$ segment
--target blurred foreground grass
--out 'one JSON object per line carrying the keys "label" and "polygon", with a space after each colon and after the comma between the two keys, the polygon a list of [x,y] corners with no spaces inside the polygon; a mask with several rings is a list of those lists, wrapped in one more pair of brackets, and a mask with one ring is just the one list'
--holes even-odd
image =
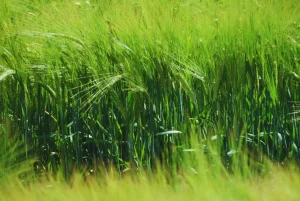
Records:
{"label": "blurred foreground grass", "polygon": [[171,179],[176,182],[170,184],[170,179],[162,172],[149,177],[149,174],[132,175],[122,179],[116,177],[116,171],[112,171],[104,177],[85,179],[79,174],[75,174],[69,185],[59,179],[36,182],[29,185],[24,185],[20,180],[12,178],[5,182],[1,181],[0,186],[0,200],[5,200],[16,201],[20,200],[29,201],[38,201],[42,200],[47,201],[72,200],[76,201],[93,200],[126,200],[133,201],[172,200],[209,200],[213,201],[218,200],[222,201],[233,200],[281,201],[285,200],[294,201],[300,200],[300,196],[299,189],[300,185],[299,172],[290,169],[288,170],[274,168],[269,172],[267,177],[256,177],[245,179],[236,176],[223,174],[210,174],[192,171],[187,169],[176,177]]}
{"label": "blurred foreground grass", "polygon": [[87,200],[92,201],[104,200],[115,201],[127,200],[132,201],[151,201],[157,199],[166,201],[170,200],[184,200],[188,201],[192,200],[231,201],[281,201],[285,200],[296,201],[300,200],[300,175],[299,166],[295,163],[291,162],[281,163],[273,163],[267,159],[264,159],[264,163],[258,163],[242,153],[238,159],[233,154],[233,169],[229,172],[221,157],[214,153],[216,148],[209,146],[207,153],[200,151],[194,151],[188,152],[182,163],[171,170],[163,165],[157,165],[153,170],[139,169],[133,165],[120,173],[113,164],[108,167],[99,165],[94,172],[85,172],[74,169],[71,176],[67,181],[63,173],[60,169],[55,175],[51,172],[35,172],[32,166],[35,160],[25,160],[16,164],[15,160],[18,155],[22,155],[18,150],[18,143],[10,143],[10,149],[4,153],[3,148],[0,148],[0,201],[16,201],[20,200],[27,201],[61,201],[66,200],[83,201]]}

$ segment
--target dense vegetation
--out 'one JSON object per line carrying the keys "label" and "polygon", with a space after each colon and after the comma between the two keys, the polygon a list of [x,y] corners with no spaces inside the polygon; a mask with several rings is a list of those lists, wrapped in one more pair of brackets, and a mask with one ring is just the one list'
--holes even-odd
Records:
{"label": "dense vegetation", "polygon": [[186,160],[199,151],[204,153],[213,168],[219,156],[226,170],[232,172],[246,164],[250,165],[249,172],[262,171],[261,165],[266,157],[276,164],[291,160],[300,161],[300,125],[298,121],[298,105],[300,90],[300,6],[297,0],[222,0],[185,0],[134,0],[99,1],[37,0],[0,0],[0,116],[1,154],[7,161],[1,161],[2,172],[27,159],[34,159],[35,172],[49,171],[62,173],[64,178],[69,179],[73,170],[96,171],[98,167],[108,168],[114,166],[119,174],[130,167],[152,171],[156,161],[170,170],[178,171]]}

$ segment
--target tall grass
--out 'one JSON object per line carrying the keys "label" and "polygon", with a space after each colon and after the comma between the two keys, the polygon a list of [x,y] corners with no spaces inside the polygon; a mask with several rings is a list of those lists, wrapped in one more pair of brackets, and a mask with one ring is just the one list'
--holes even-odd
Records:
{"label": "tall grass", "polygon": [[198,150],[206,152],[208,146],[215,146],[226,168],[232,172],[234,168],[234,157],[249,154],[260,164],[266,156],[275,163],[291,159],[299,161],[300,136],[296,102],[299,98],[299,59],[300,51],[299,28],[300,24],[299,5],[296,0],[194,1],[143,1],[58,1],[2,0],[0,8],[0,116],[1,126],[6,129],[0,130],[16,137],[23,142],[22,147],[26,158],[38,157],[44,169],[55,172],[62,170],[67,179],[73,169],[94,169],[100,164],[107,167],[113,164],[119,173],[131,166],[151,170],[158,161],[171,168],[181,164],[186,153]]}

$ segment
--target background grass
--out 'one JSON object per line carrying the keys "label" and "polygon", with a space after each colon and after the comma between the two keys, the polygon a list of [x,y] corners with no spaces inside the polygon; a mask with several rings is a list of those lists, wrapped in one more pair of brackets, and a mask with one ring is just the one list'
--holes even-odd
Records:
{"label": "background grass", "polygon": [[[72,170],[96,171],[99,166],[106,167],[115,166],[119,175],[130,167],[152,171],[156,160],[171,171],[181,166],[187,154],[199,151],[207,153],[210,161],[212,155],[220,156],[223,166],[230,172],[234,172],[249,159],[251,163],[249,171],[238,170],[247,174],[261,171],[260,167],[266,155],[272,162],[282,163],[290,159],[298,162],[300,141],[298,118],[299,83],[300,27],[299,5],[296,0],[195,1],[191,0],[131,1],[89,1],[47,0],[33,1],[1,0],[0,6],[0,135],[4,136],[4,147],[9,146],[9,137],[20,143],[21,156],[15,156],[14,164],[27,159],[38,158],[34,164],[36,172],[61,172],[65,178],[71,179]],[[12,149],[4,148],[3,154]]]}

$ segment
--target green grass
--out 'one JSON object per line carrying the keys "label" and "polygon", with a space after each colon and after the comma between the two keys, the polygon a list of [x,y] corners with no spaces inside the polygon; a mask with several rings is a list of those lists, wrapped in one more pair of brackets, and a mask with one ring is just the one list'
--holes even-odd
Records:
{"label": "green grass", "polygon": [[[45,175],[38,178],[32,174],[30,174],[31,170],[24,165],[23,168],[19,168],[19,174],[14,171],[1,178],[0,189],[0,200],[28,200],[33,201],[37,200],[56,201],[69,199],[77,201],[86,200],[151,200],[155,199],[172,200],[237,200],[250,201],[260,200],[264,201],[271,200],[280,201],[286,199],[293,201],[299,200],[300,196],[298,189],[300,185],[299,174],[299,170],[294,164],[284,169],[270,165],[268,169],[265,169],[264,176],[249,175],[246,179],[245,174],[228,174],[227,170],[218,165],[223,162],[215,160],[219,162],[213,166],[206,160],[204,155],[200,153],[191,158],[198,160],[198,165],[193,165],[193,161],[186,160],[176,175],[171,175],[162,168],[157,168],[156,173],[150,174],[141,170],[133,169],[126,171],[120,178],[118,171],[112,167],[105,170],[103,169],[95,175],[84,175],[75,171],[70,179],[67,183],[60,174],[53,177]],[[241,167],[247,168],[246,163]]]}
{"label": "green grass", "polygon": [[[209,164],[226,170],[226,174],[241,175],[243,179],[262,174],[264,165],[268,160],[275,166],[293,161],[298,166],[300,158],[299,112],[300,72],[300,6],[297,0],[246,0],[242,1],[228,0],[219,1],[203,0],[152,0],[83,1],[55,0],[1,0],[0,5],[0,137],[5,142],[0,154],[7,156],[17,148],[18,152],[9,163],[0,161],[5,170],[2,175],[13,166],[22,166],[34,159],[37,174],[44,172],[62,176],[64,181],[70,181],[74,170],[81,172],[95,170],[100,166],[105,169],[113,166],[118,175],[131,166],[142,169],[151,175],[157,168],[156,162],[172,175],[176,175],[187,159],[187,155],[201,152],[205,153]],[[205,180],[198,186],[208,185],[216,197],[218,191],[213,185],[230,186],[228,193],[221,189],[221,195],[230,197],[232,192],[244,185],[250,188],[240,195],[248,197],[250,191],[261,193],[255,182],[245,181],[239,186],[229,185],[227,179],[216,173],[220,181]],[[300,184],[286,173],[279,173],[287,176],[286,188]],[[262,182],[266,185],[271,181],[271,176]],[[83,187],[88,192],[97,192],[97,186],[95,190]],[[160,188],[159,183],[153,182],[153,188]],[[108,188],[109,195],[114,196],[113,189]],[[255,195],[247,200],[260,199]],[[146,183],[147,188],[151,189],[152,183]],[[59,187],[54,195],[62,193]],[[16,197],[30,192],[22,191]],[[281,197],[271,193],[275,200]],[[189,196],[197,195],[200,191],[196,191]],[[232,183],[239,182],[235,176]],[[281,185],[280,178],[274,181]],[[11,143],[10,138],[19,143]],[[193,188],[199,184],[193,183]],[[43,195],[37,192],[36,196]]]}
{"label": "green grass", "polygon": [[104,187],[95,184],[91,187],[78,184],[73,188],[63,185],[55,183],[51,185],[47,184],[32,187],[33,189],[29,191],[22,189],[16,192],[1,194],[1,198],[5,200],[18,200],[22,197],[22,200],[38,200],[55,201],[69,199],[78,201],[85,200],[151,200],[155,199],[174,200],[197,200],[201,199],[212,200],[270,200],[280,201],[284,199],[295,201],[299,200],[299,194],[295,193],[298,189],[299,185],[299,181],[294,181],[291,177],[281,176],[282,180],[277,179],[270,181],[270,180],[262,182],[259,185],[250,183],[250,182],[246,184],[240,181],[220,182],[217,187],[215,183],[195,182],[195,187],[193,188],[182,186],[182,190],[174,190],[163,184],[159,183],[155,185],[143,181],[142,185],[128,181],[123,182],[109,181]]}

